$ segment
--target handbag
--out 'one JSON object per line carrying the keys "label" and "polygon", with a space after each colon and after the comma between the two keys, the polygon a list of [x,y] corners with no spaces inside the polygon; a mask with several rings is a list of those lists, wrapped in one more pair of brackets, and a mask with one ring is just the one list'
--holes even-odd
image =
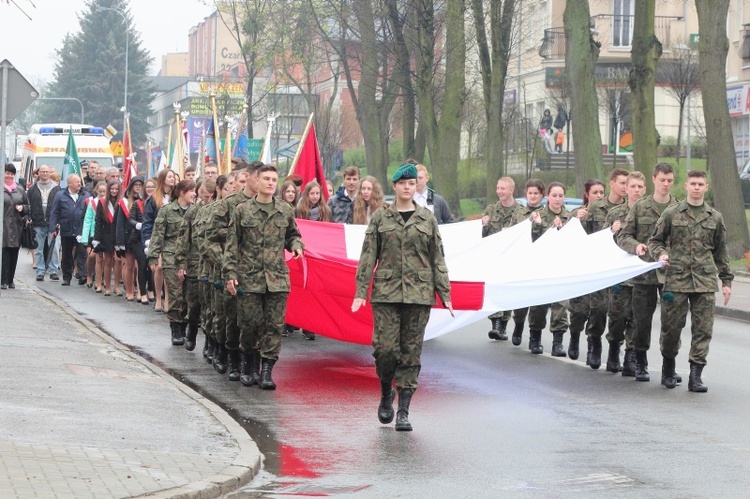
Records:
{"label": "handbag", "polygon": [[34,229],[32,225],[31,221],[29,217],[25,217],[23,220],[23,225],[21,235],[21,247],[28,249],[33,250],[37,249],[38,245]]}

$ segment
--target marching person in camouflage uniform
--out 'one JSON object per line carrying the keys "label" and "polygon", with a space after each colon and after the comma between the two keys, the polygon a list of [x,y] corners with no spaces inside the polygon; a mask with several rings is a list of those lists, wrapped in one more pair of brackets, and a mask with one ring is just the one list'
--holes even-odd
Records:
{"label": "marching person in camouflage uniform", "polygon": [[[679,202],[670,193],[675,177],[673,168],[668,163],[660,163],[655,166],[653,175],[654,193],[636,202],[630,210],[623,224],[617,239],[618,245],[628,253],[637,255],[643,260],[649,262],[654,261],[648,250],[647,243],[654,231],[657,221],[666,208]],[[660,268],[632,278],[633,290],[632,300],[634,333],[633,352],[626,351],[622,376],[634,376],[637,381],[649,382],[647,353],[650,347],[653,315],[656,309],[658,295],[661,295],[666,269]],[[632,362],[635,362],[635,373],[631,373]]]}
{"label": "marching person in camouflage uniform", "polygon": [[[551,355],[557,357],[566,357],[563,347],[563,336],[568,327],[567,301],[532,306],[529,311],[529,322],[530,332],[529,349],[532,354],[543,354],[541,339],[542,330],[546,327],[546,319],[547,311],[551,309],[550,330],[553,335],[553,342]],[[535,241],[553,227],[558,231],[570,219],[571,215],[564,206],[565,186],[559,182],[551,182],[547,188],[547,206],[531,214],[532,226],[532,240]]]}
{"label": "marching person in camouflage uniform", "polygon": [[[214,317],[212,324],[211,337],[213,341],[213,351],[210,358],[215,370],[220,374],[226,373],[228,352],[226,347],[227,339],[226,315],[224,307],[226,296],[232,296],[225,293],[222,272],[223,258],[226,240],[226,228],[224,220],[216,221],[217,213],[223,216],[226,212],[227,208],[224,201],[238,191],[244,189],[248,176],[245,169],[227,175],[219,197],[215,203],[209,205],[206,215],[207,221],[205,250],[209,272],[209,282],[211,289],[211,307]],[[239,344],[239,335],[235,344]],[[222,182],[217,182],[220,187]]]}
{"label": "marching person in camouflage uniform", "polygon": [[[628,171],[621,169],[614,169],[611,173],[609,179],[610,192],[607,197],[592,203],[587,210],[587,214],[582,224],[587,234],[592,234],[605,228],[607,216],[610,210],[619,205],[625,203]],[[589,316],[585,331],[587,336],[588,350],[586,364],[593,369],[599,369],[601,362],[602,342],[601,338],[605,330],[608,308],[608,290],[604,289],[589,294]]]}
{"label": "marching person in camouflage uniform", "polygon": [[[633,343],[632,280],[628,280],[609,288],[609,327],[607,335],[609,346],[606,370],[615,374],[623,370],[623,376],[635,374],[635,362]],[[645,177],[640,171],[635,171],[628,174],[627,193],[627,202],[612,209],[607,216],[607,224],[616,236],[633,205],[645,194]],[[620,347],[624,340],[626,349],[624,366],[620,366]],[[626,371],[633,374],[625,374]]]}
{"label": "marching person in camouflage uniform", "polygon": [[[213,218],[207,229],[207,239],[213,243],[221,245],[225,254],[229,226],[236,206],[257,193],[257,171],[264,164],[257,161],[251,163],[245,168],[236,168],[236,183],[245,185],[245,189],[240,189],[220,201],[213,212]],[[219,347],[219,361],[213,363],[217,371],[222,374],[228,371],[227,377],[228,381],[239,381],[241,376],[240,371],[241,354],[240,349],[240,333],[237,316],[237,299],[222,284],[224,301],[223,305],[225,329],[225,343]],[[221,260],[223,268],[224,255],[222,253]],[[229,363],[227,367],[227,358]]]}
{"label": "marching person in camouflage uniform", "polygon": [[[496,190],[499,200],[486,208],[482,220],[483,227],[482,232],[482,237],[486,237],[501,231],[511,226],[514,213],[518,210],[522,210],[524,207],[513,198],[515,183],[513,179],[509,177],[501,177],[497,183]],[[501,311],[489,316],[492,326],[488,334],[489,338],[497,340],[507,340],[506,328],[511,315],[510,311]]]}
{"label": "marching person in camouflage uniform", "polygon": [[[570,335],[568,351],[569,358],[573,360],[577,360],[579,356],[580,340],[580,334],[584,329],[590,313],[590,294],[576,297],[569,299],[569,331]],[[576,216],[582,223],[588,213],[588,208],[593,202],[603,198],[605,193],[605,187],[603,182],[597,179],[588,179],[584,185],[583,205],[575,209],[571,213],[571,218]]]}
{"label": "marching person in camouflage uniform", "polygon": [[203,291],[200,279],[202,275],[202,263],[200,257],[200,251],[205,235],[205,227],[199,214],[202,209],[212,201],[215,185],[215,181],[202,177],[198,180],[196,189],[200,197],[199,201],[193,204],[185,213],[180,230],[175,257],[179,280],[185,282],[185,298],[188,312],[187,317],[188,327],[185,345],[186,350],[190,351],[194,350],[202,311],[201,295]]}
{"label": "marching person in camouflage uniform", "polygon": [[[525,189],[526,205],[514,212],[511,218],[511,225],[515,225],[529,219],[533,213],[542,209],[543,207],[542,201],[544,197],[545,185],[540,179],[530,179],[526,181]],[[525,307],[513,311],[513,318],[515,326],[512,338],[513,345],[518,346],[521,344],[523,331],[529,308]]]}
{"label": "marching person in camouflage uniform", "polygon": [[331,221],[338,223],[347,223],[353,201],[357,193],[360,176],[359,169],[355,166],[349,166],[343,170],[343,185],[339,187],[335,194],[328,199],[328,205],[331,211]]}
{"label": "marching person in camouflage uniform", "polygon": [[702,383],[702,372],[705,366],[713,328],[717,271],[721,283],[725,306],[730,299],[733,276],[730,270],[726,242],[726,230],[721,213],[705,203],[704,197],[709,187],[705,171],[691,170],[685,185],[687,196],[686,200],[666,209],[657,223],[655,231],[648,244],[648,248],[656,259],[667,264],[664,288],[662,299],[660,348],[663,357],[662,384],[668,388],[676,387],[675,360],[680,347],[680,336],[690,308],[692,340],[689,357],[690,367],[688,390],[694,392],[705,392],[709,389]]}
{"label": "marching person in camouflage uniform", "polygon": [[227,245],[224,255],[224,271],[227,289],[232,296],[237,296],[240,331],[240,346],[243,357],[243,376],[250,377],[254,357],[251,351],[259,349],[262,364],[260,382],[260,389],[274,390],[276,386],[272,379],[272,370],[279,357],[288,294],[290,290],[289,271],[285,261],[284,248],[298,258],[303,255],[304,247],[295,222],[293,209],[285,202],[274,197],[278,184],[278,174],[276,168],[270,165],[264,165],[258,171],[258,195],[236,206],[227,233]]}
{"label": "marching person in camouflage uniform", "polygon": [[183,219],[188,209],[195,199],[195,183],[191,181],[181,181],[172,191],[172,202],[159,209],[153,228],[148,251],[149,261],[152,271],[156,272],[161,256],[161,264],[167,289],[167,316],[170,322],[172,345],[183,345],[185,341],[185,335],[187,327],[187,308],[184,296],[185,288],[184,284],[179,278],[176,257],[179,234]]}
{"label": "marching person in camouflage uniform", "polygon": [[376,371],[381,382],[381,399],[378,409],[378,419],[383,424],[390,423],[394,417],[393,403],[394,393],[392,386],[394,379],[399,394],[397,419],[395,429],[399,431],[412,431],[412,426],[408,419],[411,398],[418,385],[418,375],[421,367],[420,359],[425,330],[437,293],[447,309],[453,314],[450,292],[450,285],[437,220],[429,210],[416,204],[413,200],[418,172],[414,164],[408,163],[397,169],[392,178],[396,199],[390,207],[376,210],[367,228],[356,276],[356,294],[352,304],[352,312],[357,312],[366,301],[369,287],[372,281],[371,301],[374,321],[373,342]]}

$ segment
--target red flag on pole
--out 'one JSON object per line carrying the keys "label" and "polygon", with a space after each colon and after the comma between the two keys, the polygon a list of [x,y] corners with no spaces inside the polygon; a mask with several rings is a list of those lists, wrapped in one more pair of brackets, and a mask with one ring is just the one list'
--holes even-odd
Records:
{"label": "red flag on pole", "polygon": [[127,188],[133,177],[137,176],[135,169],[131,139],[130,128],[128,119],[125,127],[123,143],[123,176],[122,191],[124,192]]}
{"label": "red flag on pole", "polygon": [[297,162],[294,168],[293,173],[301,176],[303,180],[302,189],[312,180],[316,180],[321,187],[321,192],[325,199],[328,200],[328,192],[326,188],[326,182],[323,165],[319,151],[314,125],[310,123],[309,131],[304,139],[304,143],[299,145],[300,149]]}

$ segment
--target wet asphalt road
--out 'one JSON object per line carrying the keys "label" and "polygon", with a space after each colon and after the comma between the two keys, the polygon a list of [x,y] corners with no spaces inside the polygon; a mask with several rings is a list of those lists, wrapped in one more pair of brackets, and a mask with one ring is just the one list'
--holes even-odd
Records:
{"label": "wet asphalt road", "polygon": [[[687,390],[689,336],[685,333],[677,368],[686,383],[671,391],[659,385],[660,359],[651,353],[651,383],[642,383],[585,367],[582,362],[550,358],[551,334],[544,332],[545,355],[533,357],[526,348],[527,334],[521,347],[486,339],[487,321],[424,344],[419,390],[414,396],[410,418],[416,431],[402,434],[376,421],[379,391],[369,347],[340,343],[320,337],[313,343],[297,332],[284,340],[282,356],[273,373],[279,389],[273,393],[225,381],[203,361],[199,347],[192,353],[170,345],[166,316],[116,297],[106,298],[74,283],[69,289],[45,280],[39,287],[62,299],[101,328],[224,407],[245,426],[265,456],[264,468],[254,481],[232,497],[336,496],[341,497],[651,497],[746,497],[750,488],[750,385],[745,374],[750,345],[747,323],[717,318],[708,366],[703,375],[709,394],[691,394]],[[25,280],[33,281],[33,273],[19,269]]]}

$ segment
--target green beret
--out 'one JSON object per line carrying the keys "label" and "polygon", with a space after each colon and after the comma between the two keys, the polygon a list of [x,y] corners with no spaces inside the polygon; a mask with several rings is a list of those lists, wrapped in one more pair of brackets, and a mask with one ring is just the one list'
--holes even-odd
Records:
{"label": "green beret", "polygon": [[393,183],[403,179],[417,179],[418,173],[415,164],[408,163],[399,167],[394,174],[392,178]]}

